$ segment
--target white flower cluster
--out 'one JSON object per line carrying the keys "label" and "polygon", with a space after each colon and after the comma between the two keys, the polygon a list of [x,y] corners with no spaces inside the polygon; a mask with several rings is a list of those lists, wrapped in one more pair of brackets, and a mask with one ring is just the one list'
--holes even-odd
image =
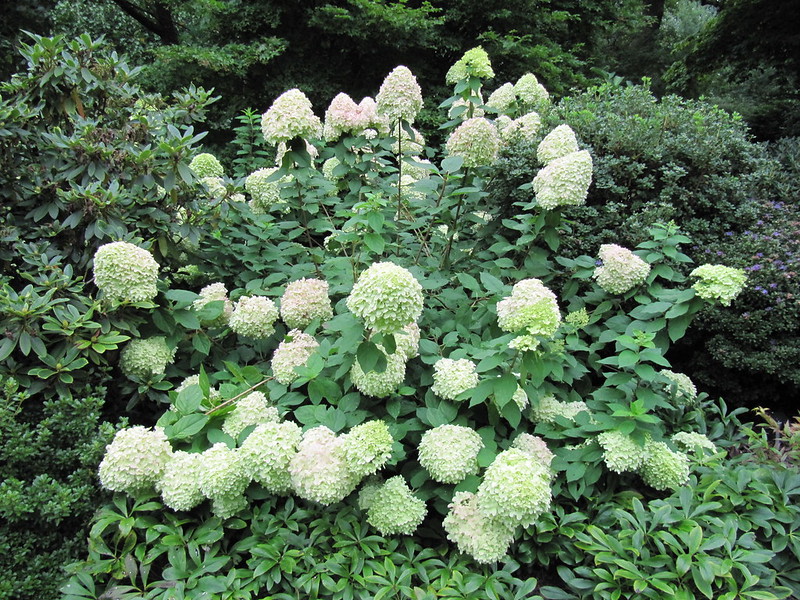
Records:
{"label": "white flower cluster", "polygon": [[405,356],[407,360],[412,359],[419,355],[419,345],[421,332],[419,326],[416,322],[411,322],[398,332],[394,334],[396,346],[396,352],[400,353]]}
{"label": "white flower cluster", "polygon": [[513,83],[505,83],[491,93],[485,105],[494,109],[499,113],[504,113],[510,110],[516,101],[516,96]]}
{"label": "white flower cluster", "polygon": [[278,167],[272,168],[261,168],[248,175],[244,183],[245,190],[250,194],[251,198],[249,205],[253,213],[258,214],[267,214],[273,207],[280,207],[285,204],[281,196],[281,187],[292,180],[288,175],[272,181],[268,179],[278,171]]}
{"label": "white flower cluster", "polygon": [[211,302],[218,301],[223,301],[223,310],[221,315],[217,318],[204,323],[210,326],[223,326],[228,322],[233,310],[233,306],[227,295],[228,291],[223,283],[215,282],[202,288],[199,293],[199,297],[193,303],[193,308],[198,311]]}
{"label": "white flower cluster", "polygon": [[646,484],[658,490],[676,490],[686,484],[689,479],[689,460],[687,455],[672,450],[663,442],[649,441],[645,446],[645,457],[639,472]]}
{"label": "white flower cluster", "polygon": [[200,489],[198,482],[202,468],[202,454],[182,451],[176,451],[171,456],[165,466],[162,476],[156,483],[156,487],[160,494],[165,505],[175,511],[188,511],[201,503],[205,498]]}
{"label": "white flower cluster", "polygon": [[161,336],[130,340],[121,353],[119,365],[124,374],[129,377],[134,377],[145,380],[164,374],[167,365],[173,362],[176,350],[169,347],[166,342],[166,338]]}
{"label": "white flower cluster", "polygon": [[271,299],[260,296],[242,296],[236,303],[229,320],[229,325],[234,332],[244,336],[260,339],[268,337],[274,333],[274,323],[278,317],[278,310],[275,304]]}
{"label": "white flower cluster", "polygon": [[458,61],[451,66],[446,75],[446,82],[450,84],[455,84],[470,77],[475,77],[483,79],[490,79],[494,77],[494,72],[492,68],[488,54],[482,47],[478,46],[467,51],[464,54]]}
{"label": "white flower cluster", "polygon": [[[507,142],[518,139],[531,144],[536,138],[539,132],[541,125],[541,119],[539,114],[535,112],[530,112],[518,118],[513,120],[508,119],[508,122],[500,130],[501,138]],[[500,119],[496,121],[499,123]]]}
{"label": "white flower cluster", "polygon": [[538,172],[533,181],[535,196],[538,203],[543,209],[550,210],[558,206],[579,205],[585,202],[592,179],[593,164],[591,156],[586,150],[571,153],[553,160]]}
{"label": "white flower cluster", "polygon": [[515,333],[525,330],[527,334],[552,337],[558,328],[561,318],[555,294],[545,286],[539,279],[532,278],[519,281],[513,286],[511,295],[497,303],[498,324],[503,331]]}
{"label": "white flower cluster", "polygon": [[676,399],[679,405],[683,405],[692,406],[696,404],[697,400],[697,390],[695,385],[687,375],[664,369],[659,372],[671,382],[667,386],[668,393],[674,383],[676,390]]}
{"label": "white flower cluster", "polygon": [[222,426],[222,431],[235,439],[240,435],[243,430],[250,426],[264,423],[280,421],[277,408],[269,405],[267,398],[263,393],[256,391],[236,401],[235,408],[227,414]]}
{"label": "white flower cluster", "polygon": [[280,422],[268,422],[259,424],[248,436],[239,449],[247,475],[260,484],[271,493],[284,494],[291,490],[291,478],[289,470],[290,463],[302,438],[302,429],[292,421]]}
{"label": "white flower cluster", "polygon": [[422,93],[416,79],[410,70],[404,66],[398,66],[390,73],[385,78],[376,97],[377,106],[376,111],[378,116],[392,123],[402,120],[412,124],[423,105]]}
{"label": "white flower cluster", "polygon": [[391,455],[393,439],[384,421],[380,420],[366,422],[356,426],[343,436],[342,451],[349,470],[352,476],[360,480],[367,476],[374,474],[385,465]]}
{"label": "white flower cluster", "polygon": [[577,139],[575,134],[571,127],[567,124],[563,124],[558,126],[545,137],[540,143],[537,149],[537,159],[545,166],[553,161],[579,150]]}
{"label": "white flower cluster", "polygon": [[172,449],[162,428],[157,427],[153,430],[139,425],[119,430],[110,444],[106,446],[105,454],[99,466],[99,478],[103,487],[112,491],[126,492],[131,495],[153,488],[161,477],[172,454]]}
{"label": "white flower cluster", "polygon": [[529,399],[527,394],[524,389],[519,385],[512,396],[512,401],[516,404],[520,411],[524,410],[529,404]]}
{"label": "white flower cluster", "polygon": [[480,511],[476,494],[462,491],[454,494],[452,501],[448,506],[449,511],[443,521],[443,526],[450,541],[454,542],[461,551],[471,556],[478,562],[484,564],[496,562],[504,557],[514,539],[515,526],[498,519],[494,519],[485,515]]}
{"label": "white flower cluster", "polygon": [[384,355],[387,362],[385,370],[381,372],[372,370],[364,372],[358,360],[354,361],[350,373],[350,377],[353,384],[360,392],[368,396],[381,398],[390,395],[405,380],[406,364],[406,355],[398,349],[394,354],[387,354],[384,348],[378,344],[378,348]]}
{"label": "white flower cluster", "polygon": [[729,306],[744,288],[747,278],[744,270],[720,265],[705,264],[694,269],[689,276],[700,278],[693,286],[698,296],[708,300],[718,300],[722,306]]}
{"label": "white flower cluster", "polygon": [[332,101],[325,114],[324,133],[325,140],[336,141],[344,134],[359,135],[371,128],[381,131],[388,131],[388,123],[378,117],[376,101],[370,97],[366,97],[358,104],[348,95],[340,92]]}
{"label": "white flower cluster", "polygon": [[603,450],[603,459],[609,469],[617,473],[630,472],[635,472],[639,470],[643,463],[646,455],[645,446],[636,442],[633,438],[619,431],[614,430],[601,433],[596,437]]}
{"label": "white flower cluster", "polygon": [[209,153],[202,153],[195,156],[191,161],[189,165],[190,170],[199,178],[211,177],[220,178],[224,176],[224,169],[222,165],[216,157]]}
{"label": "white flower cluster", "polygon": [[237,449],[232,449],[222,442],[218,442],[201,454],[201,467],[197,482],[200,491],[204,496],[212,501],[212,509],[215,515],[223,519],[230,517],[246,507],[247,503],[244,492],[250,482],[246,472],[242,456]]}
{"label": "white flower cluster", "polygon": [[599,255],[602,265],[596,268],[593,276],[601,288],[611,294],[623,294],[643,283],[650,272],[650,265],[631,251],[615,244],[604,244],[600,246]]}
{"label": "white flower cluster", "polygon": [[325,322],[333,317],[333,308],[328,294],[329,288],[328,283],[319,279],[310,279],[304,278],[288,284],[285,291],[280,300],[280,314],[284,322],[292,329],[303,329],[316,319]]}
{"label": "white flower cluster", "polygon": [[447,141],[446,147],[449,156],[462,156],[464,167],[472,167],[487,166],[493,164],[496,160],[500,149],[501,139],[497,128],[488,120],[482,117],[473,117],[460,124],[451,134]]}
{"label": "white flower cluster", "polygon": [[294,368],[298,366],[304,366],[315,350],[319,347],[319,343],[312,336],[297,329],[291,329],[286,336],[290,339],[281,342],[272,357],[271,366],[275,380],[285,385],[289,384],[297,378]]}
{"label": "white flower cluster", "polygon": [[531,419],[537,422],[548,423],[555,423],[556,417],[561,416],[569,420],[574,420],[577,414],[581,412],[590,412],[585,402],[579,401],[566,402],[558,401],[554,396],[550,395],[541,398],[531,409]]}
{"label": "white flower cluster", "polygon": [[372,265],[360,275],[346,301],[348,309],[365,321],[367,327],[383,333],[395,333],[410,323],[416,321],[422,312],[423,303],[422,286],[407,269],[389,262],[380,262]]}
{"label": "white flower cluster", "polygon": [[444,399],[455,400],[460,394],[477,386],[479,381],[479,377],[476,371],[476,365],[468,359],[456,359],[440,358],[434,365],[433,384],[431,388],[434,394]]}
{"label": "white flower cluster", "polygon": [[297,89],[291,89],[279,96],[268,110],[262,115],[261,126],[263,135],[266,141],[271,144],[278,144],[282,142],[287,142],[297,137],[306,138],[320,138],[322,134],[322,124],[320,120],[313,112],[312,105],[304,93]]}
{"label": "white flower cluster", "polygon": [[716,453],[717,449],[716,446],[706,435],[696,432],[678,432],[671,437],[672,441],[674,442],[684,450],[697,452],[699,450],[701,451],[706,449]]}
{"label": "white flower cluster", "polygon": [[368,523],[377,529],[384,536],[399,534],[412,535],[424,518],[426,513],[425,502],[415,496],[409,488],[402,476],[394,476],[382,484],[365,486],[359,497],[359,505],[366,509]]}
{"label": "white flower cluster", "polygon": [[530,455],[547,467],[551,465],[554,455],[547,445],[543,438],[526,433],[520,433],[510,447],[515,448],[523,451]]}
{"label": "white flower cluster", "polygon": [[514,91],[520,103],[538,110],[547,106],[550,100],[549,93],[533,74],[527,73],[520,77],[514,86]]}
{"label": "white flower cluster", "polygon": [[146,250],[128,242],[114,242],[100,246],[94,255],[93,264],[94,282],[107,298],[120,302],[143,302],[152,300],[157,294],[156,286],[159,266],[151,254]]}
{"label": "white flower cluster", "polygon": [[479,451],[483,448],[484,444],[479,434],[471,428],[462,426],[445,424],[424,432],[418,448],[418,453],[420,465],[427,470],[435,481],[448,484],[457,484],[469,475],[477,474],[479,468],[477,459]]}

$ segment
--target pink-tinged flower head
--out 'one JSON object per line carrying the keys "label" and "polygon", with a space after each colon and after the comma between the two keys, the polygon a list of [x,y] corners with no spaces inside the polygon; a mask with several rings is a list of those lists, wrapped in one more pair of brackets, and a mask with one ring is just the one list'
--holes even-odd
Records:
{"label": "pink-tinged flower head", "polygon": [[325,114],[324,136],[326,140],[334,141],[344,134],[359,135],[369,128],[383,126],[377,114],[377,106],[375,100],[370,97],[365,97],[358,105],[348,94],[340,93],[332,101]]}
{"label": "pink-tinged flower head", "polygon": [[328,292],[329,288],[328,283],[323,280],[303,278],[288,284],[280,302],[281,317],[290,328],[297,329],[305,329],[313,320],[318,319],[323,322],[333,318],[333,311]]}

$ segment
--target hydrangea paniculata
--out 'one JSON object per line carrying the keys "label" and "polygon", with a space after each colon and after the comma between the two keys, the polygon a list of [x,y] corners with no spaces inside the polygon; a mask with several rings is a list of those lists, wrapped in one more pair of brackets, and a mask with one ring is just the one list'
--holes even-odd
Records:
{"label": "hydrangea paniculata", "polygon": [[519,281],[513,286],[511,295],[497,303],[498,324],[503,331],[514,333],[524,330],[530,335],[539,335],[547,337],[552,337],[558,328],[561,318],[555,294],[550,290],[538,279],[532,278]]}
{"label": "hydrangea paniculata", "polygon": [[289,177],[285,176],[277,180],[270,180],[268,179],[278,171],[278,167],[271,168],[262,168],[255,171],[246,178],[244,184],[245,189],[251,197],[250,206],[251,210],[256,214],[266,214],[274,207],[280,207],[286,205],[281,196],[281,186],[290,181]]}
{"label": "hydrangea paniculata", "polygon": [[501,144],[500,135],[495,126],[488,120],[482,117],[473,117],[460,124],[450,135],[446,144],[447,153],[451,156],[459,156],[463,158],[465,167],[489,166],[494,163],[497,159]]}
{"label": "hydrangea paniculata", "polygon": [[237,401],[233,410],[227,414],[222,426],[223,431],[235,440],[246,427],[263,423],[279,421],[279,415],[276,407],[270,406],[266,397],[263,393],[255,391]]}
{"label": "hydrangea paniculata", "polygon": [[596,268],[593,276],[601,288],[611,294],[623,294],[640,285],[644,282],[650,272],[650,265],[631,251],[616,244],[602,244],[599,251],[599,257],[603,264]]}
{"label": "hydrangea paniculata", "polygon": [[672,450],[663,442],[650,441],[645,447],[645,457],[639,472],[646,484],[658,490],[676,490],[685,485],[689,479],[689,460],[687,455]]}
{"label": "hydrangea paniculata", "polygon": [[411,322],[415,322],[422,313],[423,301],[422,286],[407,269],[389,262],[380,262],[372,265],[360,275],[346,301],[349,310],[365,321],[366,326],[383,333],[395,333]]}
{"label": "hydrangea paniculata", "polygon": [[446,75],[446,82],[449,84],[455,84],[470,77],[475,77],[483,79],[491,79],[495,75],[487,52],[480,46],[479,46],[466,51],[462,57],[455,63],[451,66]]}
{"label": "hydrangea paniculata", "polygon": [[449,510],[443,521],[443,526],[447,534],[448,539],[456,544],[459,550],[471,556],[478,562],[484,564],[497,562],[505,556],[514,538],[515,524],[510,524],[501,519],[488,518],[479,510],[477,496],[472,492],[459,491],[454,494],[452,501],[448,506]]}
{"label": "hydrangea paniculata", "polygon": [[368,128],[377,127],[382,129],[387,126],[378,119],[376,101],[370,97],[366,97],[358,104],[347,94],[339,93],[332,101],[325,115],[324,136],[327,141],[337,141],[343,134],[360,135]]}
{"label": "hydrangea paniculata", "polygon": [[316,319],[325,322],[333,317],[333,310],[329,294],[329,286],[325,280],[304,278],[288,284],[280,300],[280,311],[282,320],[292,329],[303,329]]}
{"label": "hydrangea paniculata", "polygon": [[199,293],[199,297],[193,302],[193,307],[196,311],[200,311],[210,302],[220,301],[223,303],[221,316],[209,321],[202,321],[209,326],[221,326],[227,323],[233,310],[233,306],[227,295],[228,291],[224,284],[220,282],[216,282],[202,288]]}
{"label": "hydrangea paniculata", "polygon": [[288,385],[298,377],[293,368],[299,366],[304,366],[315,350],[319,347],[319,343],[312,336],[297,329],[291,329],[286,336],[290,339],[281,342],[272,357],[271,366],[275,380],[282,384]]}
{"label": "hydrangea paniculata", "polygon": [[707,300],[718,300],[722,306],[729,306],[744,288],[747,277],[745,271],[741,269],[719,265],[704,264],[696,268],[689,275],[700,279],[692,285],[698,296]]}
{"label": "hydrangea paniculata", "polygon": [[289,471],[289,467],[292,457],[296,454],[298,446],[302,438],[302,429],[296,424],[290,421],[261,423],[251,432],[242,444],[239,453],[243,462],[245,473],[272,493],[284,494],[291,490],[291,477]]}
{"label": "hydrangea paniculata", "polygon": [[414,495],[402,477],[398,475],[389,479],[372,494],[367,511],[367,521],[384,536],[399,534],[412,535],[424,518],[426,513],[425,502]]}
{"label": "hydrangea paniculata", "polygon": [[527,453],[543,464],[545,466],[549,468],[552,462],[554,455],[547,445],[543,438],[526,433],[522,433],[516,437],[510,448],[515,448]]}
{"label": "hydrangea paniculata", "polygon": [[157,294],[157,283],[159,266],[149,251],[127,242],[112,242],[99,247],[94,256],[93,264],[94,282],[107,298],[120,302],[143,302],[152,300]]}
{"label": "hydrangea paniculata", "polygon": [[275,304],[271,299],[261,296],[242,296],[235,305],[228,323],[234,332],[241,335],[258,339],[262,339],[268,337],[274,333],[274,323],[278,317],[278,310]]}
{"label": "hydrangea paniculata", "polygon": [[191,453],[179,450],[174,452],[165,466],[163,473],[156,486],[161,495],[164,504],[175,511],[186,511],[190,510],[202,502],[205,498],[200,490],[198,480],[201,467],[202,454],[198,453]]}
{"label": "hydrangea paniculata", "polygon": [[519,101],[524,105],[529,106],[538,110],[549,104],[549,93],[533,74],[527,73],[520,77],[514,86],[514,91]]}
{"label": "hydrangea paniculata", "polygon": [[298,452],[291,457],[289,468],[292,487],[296,494],[305,499],[327,505],[341,501],[354,490],[359,481],[350,471],[342,449],[343,439],[328,428],[322,425],[306,430],[298,446]]}
{"label": "hydrangea paniculata", "polygon": [[364,372],[358,360],[354,361],[350,373],[350,377],[353,384],[361,393],[369,396],[381,398],[390,395],[405,380],[406,364],[405,354],[398,350],[392,354],[387,354],[380,344],[378,348],[384,355],[387,362],[385,370],[381,372],[373,371]]}
{"label": "hydrangea paniculata", "polygon": [[172,449],[162,428],[157,427],[153,430],[139,425],[119,430],[110,444],[106,446],[105,454],[99,466],[99,477],[101,485],[109,490],[123,492],[133,495],[153,488],[161,477],[168,462],[172,455]]}
{"label": "hydrangea paniculata", "polygon": [[513,84],[509,83],[505,83],[491,93],[486,103],[486,106],[493,108],[499,113],[506,113],[512,108],[516,100],[516,97]]}
{"label": "hydrangea paniculata", "polygon": [[717,451],[716,445],[705,435],[697,432],[678,432],[671,437],[672,441],[685,451],[692,452],[702,451],[707,449],[713,452]]}
{"label": "hydrangea paniculata", "polygon": [[571,153],[553,160],[538,172],[533,181],[535,196],[538,203],[543,209],[550,210],[559,206],[580,205],[585,202],[592,179],[593,166],[591,156],[588,151],[583,150]]}
{"label": "hydrangea paniculata", "polygon": [[563,123],[552,130],[540,143],[537,149],[537,158],[543,165],[547,165],[554,160],[565,156],[579,150],[576,135],[569,125]]}
{"label": "hydrangea paniculata", "polygon": [[697,400],[697,390],[695,385],[689,377],[683,373],[679,373],[666,369],[662,369],[659,373],[667,378],[669,382],[666,387],[668,392],[671,390],[673,383],[675,387],[676,399],[679,405],[683,405],[692,406],[696,404]]}
{"label": "hydrangea paniculata", "polygon": [[383,117],[392,123],[402,120],[412,124],[423,105],[422,93],[415,77],[407,67],[400,65],[387,75],[382,84],[376,97],[377,107],[376,111],[379,117]]}
{"label": "hydrangea paniculata", "polygon": [[564,402],[557,400],[552,394],[541,398],[531,409],[531,417],[534,422],[553,423],[559,415],[569,420],[574,420],[577,414],[581,412],[590,412],[585,402],[580,401]]}
{"label": "hydrangea paniculata", "polygon": [[477,386],[479,381],[475,363],[467,359],[458,359],[440,358],[434,365],[433,384],[431,388],[434,394],[444,399],[455,400],[460,394]]}
{"label": "hydrangea paniculata", "polygon": [[222,165],[216,157],[209,153],[202,153],[195,156],[191,161],[189,165],[190,170],[199,178],[212,177],[221,178],[224,174],[224,169]]}
{"label": "hydrangea paniculata", "polygon": [[319,118],[314,114],[311,103],[302,91],[295,89],[291,89],[279,96],[262,116],[261,125],[263,136],[268,143],[277,145],[282,142],[287,142],[297,137],[305,139],[322,137],[322,124]]}
{"label": "hydrangea paniculata", "polygon": [[603,450],[603,458],[607,468],[617,473],[637,471],[642,465],[646,454],[644,445],[638,443],[631,437],[619,431],[614,430],[601,433],[596,437]]}
{"label": "hydrangea paniculata", "polygon": [[541,125],[541,119],[538,113],[532,111],[514,120],[509,122],[507,126],[501,130],[501,136],[504,140],[509,141],[519,139],[527,143],[533,143],[537,136]]}
{"label": "hydrangea paniculata", "polygon": [[148,338],[130,340],[121,353],[119,365],[124,374],[130,378],[136,377],[143,380],[147,380],[164,374],[167,365],[173,362],[176,349],[168,347],[165,336],[155,336]]}
{"label": "hydrangea paniculata", "polygon": [[477,457],[484,444],[479,434],[471,428],[457,425],[444,424],[424,432],[418,447],[418,453],[420,465],[427,470],[433,480],[441,483],[452,484],[457,484],[469,475],[477,474],[479,468]]}
{"label": "hydrangea paniculata", "polygon": [[384,421],[380,420],[374,420],[357,425],[342,437],[342,450],[350,472],[356,479],[360,480],[367,476],[375,473],[386,464],[391,455],[393,439]]}

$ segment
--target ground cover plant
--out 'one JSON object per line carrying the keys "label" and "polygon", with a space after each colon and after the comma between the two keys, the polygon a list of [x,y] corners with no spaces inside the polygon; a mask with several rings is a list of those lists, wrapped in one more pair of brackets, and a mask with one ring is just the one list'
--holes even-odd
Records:
{"label": "ground cover plant", "polygon": [[[741,421],[673,368],[666,355],[705,305],[731,305],[747,284],[747,272],[721,264],[694,264],[685,251],[693,242],[676,223],[654,223],[634,248],[603,239],[586,254],[561,252],[570,212],[587,201],[594,175],[593,155],[566,122],[555,125],[549,93],[530,72],[491,91],[492,66],[486,53],[475,47],[447,72],[454,95],[444,103],[443,146],[430,146],[413,126],[424,99],[412,72],[401,65],[389,74],[374,98],[334,97],[321,120],[302,91],[293,88],[277,98],[260,118],[262,144],[246,134],[255,115],[243,115],[233,177],[213,155],[197,147],[197,136],[166,121],[154,169],[124,181],[106,211],[120,210],[117,229],[86,227],[86,254],[61,240],[83,201],[66,200],[41,214],[54,234],[53,271],[70,278],[73,296],[32,316],[19,309],[3,357],[7,375],[55,396],[76,377],[103,378],[118,407],[128,406],[133,424],[119,428],[98,466],[98,481],[113,498],[96,512],[89,534],[88,557],[71,565],[62,598],[592,598],[784,598],[798,591],[793,499],[800,487],[796,474],[729,460],[743,437]],[[121,336],[93,346],[58,330],[76,376],[31,340],[49,335],[47,314],[62,305],[95,313],[100,334]],[[513,206],[491,202],[497,157],[512,144],[531,146],[530,176]],[[16,249],[44,234],[25,229],[37,208],[33,192],[8,219]],[[20,282],[31,279],[22,274],[6,282],[6,304],[31,301]],[[99,173],[96,167],[79,171],[83,187]],[[64,121],[81,124],[86,115],[74,110]],[[29,252],[16,267],[45,260]],[[34,309],[61,296],[45,291]],[[31,55],[54,42],[38,39]]]}

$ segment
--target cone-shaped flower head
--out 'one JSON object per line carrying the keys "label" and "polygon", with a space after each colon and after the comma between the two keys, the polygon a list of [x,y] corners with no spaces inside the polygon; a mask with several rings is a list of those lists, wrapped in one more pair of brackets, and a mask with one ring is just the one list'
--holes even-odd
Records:
{"label": "cone-shaped flower head", "polygon": [[709,300],[718,300],[722,306],[729,306],[734,298],[743,290],[746,280],[746,274],[744,270],[720,265],[705,264],[691,271],[690,276],[700,278],[693,286],[699,297]]}
{"label": "cone-shaped flower head", "polygon": [[342,437],[342,450],[349,469],[354,478],[360,480],[367,476],[375,473],[386,464],[391,455],[393,439],[384,421],[380,420],[373,420],[361,424],[355,427]]}
{"label": "cone-shaped flower head", "polygon": [[479,377],[476,371],[476,365],[468,359],[458,359],[440,358],[434,365],[433,384],[431,388],[434,394],[444,399],[455,400],[460,394],[477,386],[479,381]]}
{"label": "cone-shaped flower head", "polygon": [[500,453],[486,470],[483,481],[478,488],[477,495],[479,510],[489,518],[501,519],[510,525],[531,525],[538,516],[549,509],[552,494],[550,486],[551,478],[550,470],[535,458],[523,450],[512,448]]}
{"label": "cone-shaped flower head", "polygon": [[211,177],[220,178],[224,176],[224,169],[222,165],[216,157],[209,153],[202,153],[195,156],[191,161],[189,165],[190,170],[199,178]]}
{"label": "cone-shaped flower head", "polygon": [[545,88],[540,84],[535,76],[529,72],[520,77],[514,86],[515,93],[519,101],[523,104],[539,110],[549,104],[549,94]]}
{"label": "cone-shaped flower head", "polygon": [[514,441],[510,447],[519,449],[527,453],[532,456],[546,467],[550,467],[554,455],[550,450],[543,438],[522,432]]}
{"label": "cone-shaped flower head", "polygon": [[289,469],[293,489],[300,497],[326,505],[341,501],[354,490],[359,481],[351,474],[342,449],[343,439],[325,426],[318,426],[306,431],[298,447],[298,451],[291,459]]}
{"label": "cone-shaped flower head", "polygon": [[553,336],[561,322],[561,317],[555,294],[545,286],[539,279],[532,278],[519,281],[513,286],[511,296],[503,299],[497,304],[498,324],[503,331],[516,333],[524,329],[531,335]]}
{"label": "cone-shaped flower head", "polygon": [[572,153],[553,160],[538,172],[533,181],[534,190],[537,202],[544,209],[549,210],[561,205],[579,205],[585,202],[592,179],[592,157],[586,150]]}
{"label": "cone-shaped flower head", "polygon": [[534,112],[530,112],[510,122],[500,131],[502,139],[506,141],[520,140],[529,143],[534,142],[541,126],[541,119],[538,113]]}
{"label": "cone-shaped flower head", "polygon": [[537,158],[542,164],[546,165],[554,160],[565,156],[579,150],[576,135],[569,125],[563,124],[557,127],[546,136],[540,143],[537,149]]}
{"label": "cone-shaped flower head", "polygon": [[235,440],[245,428],[262,423],[273,422],[279,421],[279,415],[277,410],[274,406],[270,406],[265,395],[257,391],[251,393],[237,401],[235,407],[231,412],[227,414],[221,429]]}
{"label": "cone-shaped flower head", "polygon": [[172,363],[175,355],[175,350],[168,347],[165,336],[156,336],[143,339],[134,339],[129,342],[122,351],[120,357],[120,368],[126,376],[147,380],[163,374],[168,364]]}
{"label": "cone-shaped flower head", "polygon": [[629,436],[619,431],[614,430],[601,433],[597,437],[598,442],[603,449],[603,459],[609,469],[617,473],[630,472],[637,471],[643,463],[645,456],[645,447],[637,442]]}
{"label": "cone-shaped flower head", "polygon": [[553,395],[540,398],[538,402],[531,410],[531,417],[535,422],[550,423],[555,422],[557,416],[562,416],[569,420],[574,420],[577,414],[581,412],[589,412],[588,406],[583,401],[564,402],[558,401]]}
{"label": "cone-shaped flower head", "polygon": [[676,443],[681,449],[690,452],[701,452],[706,449],[716,453],[717,449],[716,446],[706,435],[696,432],[678,432],[671,437],[672,441]]}
{"label": "cone-shaped flower head", "polygon": [[650,441],[645,447],[645,457],[639,472],[646,484],[658,490],[676,490],[685,485],[689,479],[689,459],[685,454],[671,450],[666,443]]}
{"label": "cone-shaped flower head", "polygon": [[421,109],[423,104],[421,90],[414,75],[406,66],[398,66],[390,73],[385,78],[376,97],[378,116],[386,119],[393,123],[402,120],[412,123]]}
{"label": "cone-shaped flower head", "polygon": [[132,495],[151,489],[161,477],[173,451],[162,428],[157,427],[153,430],[139,425],[117,431],[111,444],[107,445],[105,454],[99,467],[99,478],[103,487],[112,491],[125,492]]}
{"label": "cone-shaped flower head", "polygon": [[499,113],[506,113],[512,108],[516,100],[516,96],[514,90],[514,86],[510,83],[504,83],[504,84],[491,93],[486,103],[487,106],[493,108]]}
{"label": "cone-shaped flower head", "polygon": [[423,520],[426,513],[425,502],[414,495],[407,485],[402,476],[395,476],[386,481],[372,496],[367,513],[367,521],[384,536],[398,534],[411,535]]}
{"label": "cone-shaped flower head", "polygon": [[274,333],[274,323],[278,317],[278,310],[275,304],[271,299],[260,296],[242,296],[236,303],[233,311],[229,320],[229,324],[232,330],[241,335],[258,339],[262,339],[268,337]]}
{"label": "cone-shaped flower head", "polygon": [[127,242],[113,242],[99,247],[94,256],[94,282],[107,298],[121,302],[142,302],[151,300],[157,295],[158,264],[150,253],[144,249]]}
{"label": "cone-shaped flower head", "polygon": [[201,289],[199,293],[199,297],[193,303],[193,308],[198,311],[202,310],[208,303],[218,301],[223,302],[223,308],[222,313],[218,318],[202,322],[210,326],[223,326],[228,322],[233,310],[233,305],[227,296],[228,291],[223,283],[217,282],[206,286]]}
{"label": "cone-shaped flower head", "polygon": [[322,124],[319,118],[314,114],[311,103],[302,91],[295,89],[291,89],[277,98],[269,109],[262,116],[261,126],[263,135],[266,141],[271,144],[278,144],[299,137],[306,139],[311,138],[320,138],[322,134]]}
{"label": "cone-shaped flower head", "polygon": [[659,372],[671,382],[667,386],[667,391],[669,391],[674,383],[676,390],[676,402],[680,405],[694,406],[697,402],[697,391],[696,387],[692,381],[687,375],[664,369]]}
{"label": "cone-shaped flower head", "polygon": [[390,395],[405,380],[406,356],[399,350],[392,354],[387,354],[381,345],[377,347],[385,356],[387,363],[385,370],[381,372],[373,371],[364,372],[358,360],[354,362],[350,372],[350,377],[353,384],[361,393],[369,396],[381,398]]}
{"label": "cone-shaped flower head", "polygon": [[365,97],[358,105],[346,94],[340,93],[332,101],[325,115],[324,136],[327,141],[335,141],[343,134],[359,135],[370,127],[383,126],[379,121],[377,113],[377,103],[370,97]]}
{"label": "cone-shaped flower head", "polygon": [[272,493],[281,494],[287,493],[291,488],[291,477],[289,471],[289,466],[302,438],[302,430],[297,424],[287,421],[282,423],[271,422],[259,424],[248,436],[239,450],[245,473]]}
{"label": "cone-shaped flower head", "polygon": [[198,481],[201,468],[202,455],[198,453],[191,453],[183,451],[176,451],[165,465],[164,472],[156,486],[166,506],[176,511],[186,511],[190,510],[202,502],[205,497],[200,491]]}
{"label": "cone-shaped flower head", "polygon": [[477,77],[483,79],[491,79],[495,75],[488,55],[482,47],[478,46],[469,50],[455,63],[451,66],[446,75],[446,83],[453,84],[470,77]]}
{"label": "cone-shaped flower head", "polygon": [[418,448],[419,461],[421,466],[426,469],[435,481],[448,484],[457,484],[469,475],[477,474],[479,468],[477,456],[484,445],[479,434],[471,428],[455,425],[445,424],[424,432]]}
{"label": "cone-shaped flower head", "polygon": [[372,265],[360,275],[347,299],[347,308],[366,322],[366,327],[371,328],[383,333],[395,333],[411,322],[415,322],[422,313],[423,301],[422,286],[407,269],[389,262],[380,262]]}
{"label": "cone-shaped flower head", "polygon": [[610,294],[623,294],[640,285],[644,282],[651,269],[650,265],[631,251],[615,244],[602,244],[598,255],[603,264],[597,267],[593,276],[600,287]]}
{"label": "cone-shaped flower head", "polygon": [[495,126],[488,120],[482,117],[474,117],[465,121],[452,132],[446,144],[447,153],[452,156],[461,156],[464,160],[464,166],[468,167],[487,166],[492,164],[496,161],[500,147],[500,135]]}
{"label": "cone-shaped flower head", "polygon": [[251,196],[250,206],[252,211],[257,214],[265,214],[273,208],[286,204],[281,197],[280,191],[283,184],[290,181],[290,177],[285,176],[277,180],[268,180],[278,169],[278,167],[259,169],[250,174],[245,180],[245,189]]}
{"label": "cone-shaped flower head", "polygon": [[333,317],[333,310],[328,293],[330,288],[325,280],[304,278],[288,284],[285,291],[280,300],[280,310],[283,321],[292,329],[303,329],[316,319],[325,322]]}
{"label": "cone-shaped flower head", "polygon": [[455,543],[460,551],[471,556],[478,562],[484,564],[492,563],[502,559],[506,554],[514,538],[514,532],[516,524],[507,524],[504,520],[489,518],[479,510],[477,496],[470,492],[456,492],[448,507],[449,511],[443,521],[443,526],[448,535],[448,539]]}
{"label": "cone-shaped flower head", "polygon": [[304,366],[315,350],[319,347],[319,343],[312,336],[297,329],[293,329],[288,332],[286,339],[280,343],[273,355],[271,365],[274,377],[280,383],[288,385],[298,377],[294,370],[295,367]]}

